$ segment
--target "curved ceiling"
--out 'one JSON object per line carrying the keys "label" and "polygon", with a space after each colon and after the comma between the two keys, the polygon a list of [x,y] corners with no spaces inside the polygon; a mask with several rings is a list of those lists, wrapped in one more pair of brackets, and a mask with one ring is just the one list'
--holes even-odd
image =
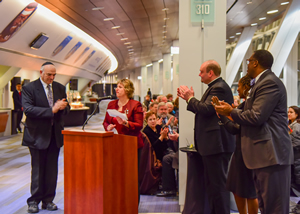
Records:
{"label": "curved ceiling", "polygon": [[[170,48],[173,40],[178,40],[179,30],[179,0],[81,0],[37,0],[37,2],[45,6],[75,25],[93,37],[109,49],[116,57],[120,65],[115,72],[132,69],[136,67],[144,66],[162,58],[162,54],[170,52]],[[243,27],[249,26],[255,22],[260,28],[274,21],[282,16],[288,5],[281,5],[281,3],[289,0],[252,0],[227,0],[227,33],[228,43],[238,39],[237,33],[242,32]],[[267,15],[267,11],[277,9],[277,13]],[[115,26],[121,26],[116,29],[111,29]],[[113,18],[112,20],[104,21],[108,18]],[[263,20],[258,19],[263,17],[267,18]],[[234,4],[230,11],[229,9]]]}

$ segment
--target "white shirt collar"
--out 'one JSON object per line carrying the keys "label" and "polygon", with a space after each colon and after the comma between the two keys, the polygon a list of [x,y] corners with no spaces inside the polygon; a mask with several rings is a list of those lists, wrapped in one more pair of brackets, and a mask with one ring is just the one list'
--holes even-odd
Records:
{"label": "white shirt collar", "polygon": [[215,79],[208,83],[208,85],[212,83],[218,79],[222,77],[220,76],[216,78]]}
{"label": "white shirt collar", "polygon": [[267,69],[265,70],[258,75],[255,79],[255,83],[257,83],[257,82],[263,73],[264,73],[269,69]]}
{"label": "white shirt collar", "polygon": [[[46,89],[47,89],[48,84],[46,84],[40,77],[40,80],[45,90]],[[52,88],[52,84],[50,84],[51,89]]]}

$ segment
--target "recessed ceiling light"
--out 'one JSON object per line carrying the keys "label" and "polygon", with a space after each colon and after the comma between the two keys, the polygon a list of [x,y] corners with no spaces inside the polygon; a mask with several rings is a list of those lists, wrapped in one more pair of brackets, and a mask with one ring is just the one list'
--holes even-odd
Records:
{"label": "recessed ceiling light", "polygon": [[127,46],[127,48],[132,48],[134,46]]}
{"label": "recessed ceiling light", "polygon": [[238,32],[237,34],[236,32],[236,35],[240,35],[241,33],[242,32]]}
{"label": "recessed ceiling light", "polygon": [[279,11],[277,10],[270,10],[272,11],[268,11],[267,14],[271,14],[276,13]]}
{"label": "recessed ceiling light", "polygon": [[170,9],[169,8],[166,8],[162,9],[162,11],[166,11]]}
{"label": "recessed ceiling light", "polygon": [[101,10],[105,8],[103,7],[94,7],[96,8],[92,8],[92,10]]}
{"label": "recessed ceiling light", "polygon": [[120,26],[114,26],[110,29],[116,29],[120,28]]}
{"label": "recessed ceiling light", "polygon": [[167,18],[164,18],[164,20],[168,20],[170,18],[165,17]]}
{"label": "recessed ceiling light", "polygon": [[122,38],[119,40],[123,41],[129,39],[127,38]]}
{"label": "recessed ceiling light", "polygon": [[281,5],[285,5],[289,4],[289,2],[282,2]]}
{"label": "recessed ceiling light", "polygon": [[132,43],[131,42],[128,42],[124,43],[124,45],[128,45]]}
{"label": "recessed ceiling light", "polygon": [[124,35],[124,33],[118,33],[115,35]]}
{"label": "recessed ceiling light", "polygon": [[267,18],[265,17],[261,17],[263,18],[259,18],[259,20],[265,20]]}
{"label": "recessed ceiling light", "polygon": [[128,51],[133,51],[135,49],[128,49]]}
{"label": "recessed ceiling light", "polygon": [[167,33],[167,31],[163,31],[162,33]]}
{"label": "recessed ceiling light", "polygon": [[114,18],[105,18],[104,21],[109,21],[114,20]]}
{"label": "recessed ceiling light", "polygon": [[251,26],[256,26],[258,24],[256,23],[252,23]]}
{"label": "recessed ceiling light", "polygon": [[230,36],[232,37],[228,37],[232,39],[233,38],[235,38],[235,36]]}
{"label": "recessed ceiling light", "polygon": [[252,1],[250,1],[246,3],[247,5],[252,4]]}
{"label": "recessed ceiling light", "polygon": [[164,28],[168,27],[166,26],[168,25],[163,25]]}
{"label": "recessed ceiling light", "polygon": [[129,54],[133,54],[135,52],[129,52]]}
{"label": "recessed ceiling light", "polygon": [[164,39],[168,37],[166,36],[161,37]]}

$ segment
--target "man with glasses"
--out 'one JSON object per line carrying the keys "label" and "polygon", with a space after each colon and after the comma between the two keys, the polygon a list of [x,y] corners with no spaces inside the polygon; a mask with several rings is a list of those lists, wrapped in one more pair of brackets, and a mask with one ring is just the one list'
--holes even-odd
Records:
{"label": "man with glasses", "polygon": [[221,101],[219,106],[214,107],[218,113],[224,115],[231,116],[233,120],[241,125],[241,146],[243,158],[246,166],[254,171],[254,179],[257,191],[259,203],[259,207],[262,214],[274,213],[283,214],[289,213],[289,203],[291,172],[291,165],[293,162],[293,153],[292,146],[288,132],[287,101],[286,89],[281,80],[270,70],[273,63],[273,57],[271,53],[265,50],[256,50],[253,54],[247,61],[248,65],[248,75],[254,79],[254,84],[248,98],[245,102],[244,110],[234,109],[228,104]]}

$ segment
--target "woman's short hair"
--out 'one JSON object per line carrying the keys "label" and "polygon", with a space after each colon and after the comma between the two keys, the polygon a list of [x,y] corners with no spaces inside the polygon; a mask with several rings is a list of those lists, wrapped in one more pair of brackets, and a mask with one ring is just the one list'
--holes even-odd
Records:
{"label": "woman's short hair", "polygon": [[149,111],[147,112],[145,118],[147,122],[149,118],[149,117],[153,115],[157,116],[156,115],[156,113],[152,111]]}
{"label": "woman's short hair", "polygon": [[119,84],[119,83],[123,85],[125,90],[125,92],[128,97],[129,98],[131,98],[129,99],[133,98],[133,94],[135,89],[133,84],[132,81],[131,81],[128,79],[122,79],[118,81],[117,84]]}

